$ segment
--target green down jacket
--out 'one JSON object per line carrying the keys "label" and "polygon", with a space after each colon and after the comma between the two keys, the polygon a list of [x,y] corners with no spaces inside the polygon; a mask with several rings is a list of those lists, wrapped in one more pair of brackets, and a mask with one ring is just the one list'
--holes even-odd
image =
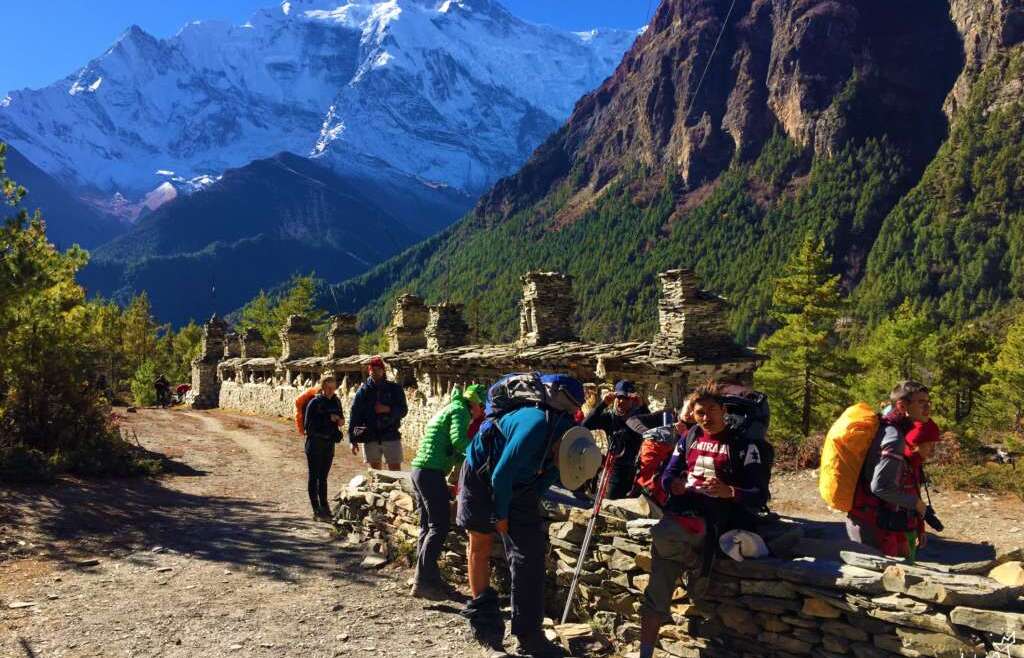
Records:
{"label": "green down jacket", "polygon": [[417,454],[411,463],[413,468],[436,470],[447,474],[456,463],[464,458],[465,449],[471,439],[467,435],[470,418],[469,406],[463,395],[462,390],[457,387],[453,389],[450,403],[431,419],[420,442]]}

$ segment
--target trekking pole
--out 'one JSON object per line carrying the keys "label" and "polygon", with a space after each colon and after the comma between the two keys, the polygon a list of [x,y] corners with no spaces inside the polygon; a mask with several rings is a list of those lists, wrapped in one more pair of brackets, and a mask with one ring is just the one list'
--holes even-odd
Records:
{"label": "trekking pole", "polygon": [[611,472],[618,455],[616,450],[609,449],[600,481],[592,512],[578,558],[561,621],[562,624],[566,623],[572,604],[574,596],[592,537],[610,479]]}

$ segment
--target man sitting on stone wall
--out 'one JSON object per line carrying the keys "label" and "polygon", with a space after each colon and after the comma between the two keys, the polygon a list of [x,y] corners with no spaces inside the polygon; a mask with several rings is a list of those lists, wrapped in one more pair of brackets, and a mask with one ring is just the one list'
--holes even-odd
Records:
{"label": "man sitting on stone wall", "polygon": [[349,423],[349,438],[353,454],[357,454],[358,445],[362,443],[365,462],[373,469],[380,469],[385,459],[389,470],[401,470],[403,451],[401,442],[400,425],[408,410],[404,392],[401,385],[387,380],[384,360],[379,356],[374,356],[369,363],[369,377],[355,394],[351,408]]}
{"label": "man sitting on stone wall", "polygon": [[664,508],[665,516],[652,529],[652,569],[641,607],[641,658],[651,658],[662,623],[671,623],[670,606],[679,577],[686,571],[692,576],[701,566],[706,543],[708,550],[716,550],[719,534],[731,529],[753,530],[756,523],[756,513],[767,501],[767,469],[756,446],[741,435],[732,431],[726,423],[726,412],[717,385],[710,383],[700,387],[689,396],[689,410],[697,424],[685,436],[681,437],[661,479],[663,488],[671,494]]}

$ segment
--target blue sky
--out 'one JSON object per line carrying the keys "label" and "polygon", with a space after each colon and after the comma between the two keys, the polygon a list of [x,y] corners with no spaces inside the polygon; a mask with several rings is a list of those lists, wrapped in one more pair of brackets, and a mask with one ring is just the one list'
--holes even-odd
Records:
{"label": "blue sky", "polygon": [[[109,47],[125,28],[134,23],[158,37],[170,36],[188,21],[199,19],[220,19],[242,23],[256,8],[277,5],[276,0],[65,0],[10,0],[4,3],[4,63],[0,70],[0,93],[13,89],[44,86],[66,76]],[[501,0],[513,13],[532,22],[546,23],[574,30],[602,27],[638,28],[644,24],[659,0]]]}

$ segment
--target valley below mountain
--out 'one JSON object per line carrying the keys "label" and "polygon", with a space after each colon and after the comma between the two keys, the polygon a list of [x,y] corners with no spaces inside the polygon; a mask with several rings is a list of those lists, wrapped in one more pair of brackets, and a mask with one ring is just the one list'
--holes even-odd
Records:
{"label": "valley below mountain", "polygon": [[709,289],[728,297],[733,305],[732,326],[743,340],[754,341],[774,327],[768,314],[774,278],[806,235],[823,238],[858,316],[876,319],[909,298],[949,322],[979,317],[1019,295],[1024,273],[1021,203],[1024,4],[1020,0],[880,2],[725,0],[666,0],[610,79],[579,102],[570,118],[517,173],[498,182],[458,225],[333,290],[350,310],[362,309],[365,327],[379,327],[397,293],[413,290],[434,302],[446,297],[472,305],[479,335],[495,340],[512,338],[518,278],[526,269],[556,269],[574,275],[583,337],[601,339],[651,336],[657,320],[655,273],[675,267],[693,267]]}

